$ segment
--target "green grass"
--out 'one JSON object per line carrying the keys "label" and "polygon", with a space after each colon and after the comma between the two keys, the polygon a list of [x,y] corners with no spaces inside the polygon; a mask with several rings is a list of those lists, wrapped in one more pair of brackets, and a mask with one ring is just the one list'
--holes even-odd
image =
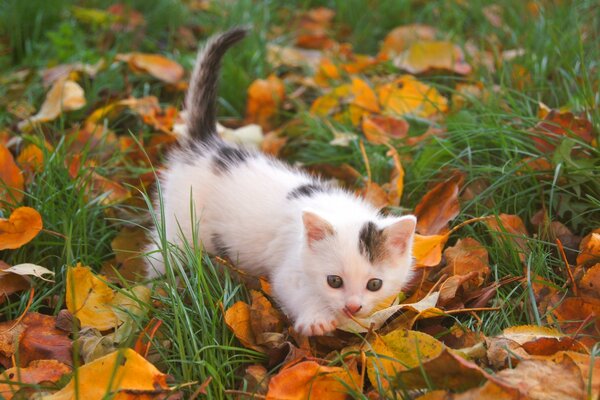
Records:
{"label": "green grass", "polygon": [[[544,156],[535,146],[527,130],[535,124],[539,101],[553,107],[567,106],[584,113],[598,132],[600,128],[600,45],[600,10],[595,1],[538,2],[539,16],[532,16],[523,1],[501,0],[504,24],[495,28],[483,15],[488,1],[449,2],[445,1],[347,0],[278,2],[241,0],[220,5],[217,1],[207,10],[191,15],[181,3],[169,0],[125,2],[143,13],[148,24],[141,39],[130,33],[112,34],[109,26],[89,24],[77,17],[72,5],[105,9],[110,1],[7,1],[0,4],[0,76],[25,68],[33,69],[22,90],[0,84],[0,128],[15,132],[18,119],[7,111],[8,102],[21,99],[38,106],[46,95],[36,69],[67,62],[94,62],[121,52],[138,51],[161,53],[178,60],[189,70],[196,56],[192,49],[176,48],[179,27],[194,25],[202,27],[201,40],[232,25],[252,25],[252,35],[225,58],[220,94],[221,116],[244,117],[247,86],[255,79],[281,72],[266,62],[266,43],[290,44],[295,12],[321,5],[336,9],[333,31],[336,38],[351,43],[356,52],[375,55],[384,36],[396,26],[412,23],[430,24],[455,43],[490,50],[493,43],[501,43],[504,50],[523,49],[522,54],[511,61],[499,60],[494,71],[478,68],[472,77],[495,94],[484,100],[473,99],[463,109],[449,113],[443,122],[446,133],[412,146],[396,143],[406,171],[403,209],[412,210],[433,183],[440,180],[440,171],[458,170],[466,174],[465,187],[483,181],[483,187],[472,199],[463,201],[457,223],[473,217],[503,213],[519,215],[534,234],[530,219],[544,205],[551,216],[582,236],[598,226],[600,219],[600,149],[576,139],[558,139],[555,153]],[[122,67],[115,66],[81,83],[86,93],[87,106],[23,137],[25,141],[41,142],[43,134],[54,145],[54,151],[47,152],[43,167],[28,185],[24,204],[37,209],[43,216],[45,231],[20,250],[0,252],[0,258],[10,264],[33,262],[56,271],[55,285],[36,281],[32,309],[55,315],[64,305],[65,269],[79,261],[97,270],[112,256],[110,243],[121,227],[139,222],[148,227],[150,202],[113,206],[104,205],[102,196],[90,195],[83,170],[75,180],[68,175],[69,145],[64,133],[75,123],[125,90]],[[202,382],[212,376],[208,398],[227,398],[223,390],[239,388],[244,365],[262,361],[257,353],[242,348],[225,325],[222,311],[248,293],[198,248],[175,249],[162,242],[169,256],[168,273],[149,315],[163,321],[163,327],[153,343],[159,369],[172,375],[177,383]],[[354,127],[312,117],[301,103],[288,116],[300,118],[300,125],[283,132],[291,139],[284,150],[285,159],[307,165],[348,163],[365,175],[367,170],[357,140],[346,147],[331,146],[332,127],[340,131],[356,131]],[[535,303],[527,284],[519,282],[501,287],[492,302],[500,311],[481,313],[481,323],[471,317],[457,317],[458,322],[492,335],[511,325],[540,323],[546,319],[535,312]],[[493,280],[524,275],[523,266],[514,248],[499,240],[481,223],[461,229],[449,242],[468,236],[478,238],[489,251]],[[528,240],[531,251],[526,261],[526,276],[539,276],[561,287],[567,279],[553,244],[538,238]],[[158,82],[129,74],[134,96],[156,95],[165,103],[181,105],[183,95],[170,93]],[[386,146],[366,145],[374,180],[383,184],[393,166],[385,154]],[[134,117],[121,117],[110,125],[120,135],[141,132],[145,138],[153,133]],[[421,78],[449,97],[460,78],[436,73]],[[0,304],[0,319],[16,319],[26,308],[27,297]],[[116,152],[99,164],[100,170],[127,174],[127,168],[148,168],[118,163],[123,155]],[[554,163],[552,171],[523,170],[522,161],[524,157],[545,158]],[[530,78],[524,83],[515,79],[513,72],[517,65],[529,70]],[[411,120],[411,129],[425,131],[428,122]],[[89,149],[82,153],[83,160],[97,155]],[[147,317],[135,322],[142,328],[148,321]],[[393,67],[386,66],[388,73],[398,74]]]}

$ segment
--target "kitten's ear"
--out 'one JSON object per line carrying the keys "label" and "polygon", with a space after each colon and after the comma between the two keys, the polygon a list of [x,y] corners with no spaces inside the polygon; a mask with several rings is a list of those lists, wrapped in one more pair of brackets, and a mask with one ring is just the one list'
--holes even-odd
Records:
{"label": "kitten's ear", "polygon": [[416,217],[412,215],[409,215],[398,218],[395,222],[384,229],[384,234],[386,238],[386,244],[398,252],[403,253],[407,250],[408,246],[412,246],[414,236],[417,222]]}
{"label": "kitten's ear", "polygon": [[310,211],[303,211],[302,217],[307,239],[309,246],[313,244],[314,242],[319,241],[329,236],[334,234],[334,229],[332,225],[324,219],[316,214]]}

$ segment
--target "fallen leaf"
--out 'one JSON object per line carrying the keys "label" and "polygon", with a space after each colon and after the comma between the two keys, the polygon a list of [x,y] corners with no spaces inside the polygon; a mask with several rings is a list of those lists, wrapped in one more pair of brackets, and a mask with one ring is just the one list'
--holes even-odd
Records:
{"label": "fallen leaf", "polygon": [[42,229],[42,220],[40,215],[35,209],[28,207],[19,207],[13,211],[8,219],[0,218],[0,250],[9,249],[16,249],[31,241]]}
{"label": "fallen leaf", "polygon": [[285,66],[296,68],[308,66],[316,70],[323,56],[322,52],[317,50],[304,49],[292,47],[279,46],[268,42],[267,47],[267,62],[274,67]]}
{"label": "fallen leaf", "polygon": [[[44,154],[41,148],[35,144],[31,143],[25,146],[18,156],[17,161],[21,167],[28,171],[41,172],[44,164]],[[45,144],[46,148],[51,152],[52,148],[46,141]]]}
{"label": "fallen leaf", "polygon": [[334,120],[342,122],[347,121],[355,125],[359,124],[362,116],[380,112],[380,107],[377,98],[373,90],[366,82],[358,78],[353,78],[351,84],[346,84],[336,87],[330,92],[316,99],[312,105],[310,111],[313,114],[319,116],[333,116]]}
{"label": "fallen leaf", "polygon": [[557,306],[552,311],[548,318],[551,321],[556,321],[560,326],[563,332],[571,334],[578,334],[577,339],[582,343],[590,347],[594,346],[600,339],[600,299],[589,297],[567,297]]}
{"label": "fallen leaf", "polygon": [[485,247],[480,244],[477,240],[470,238],[458,239],[454,246],[448,248],[443,252],[448,266],[442,271],[454,276],[463,276],[474,272],[476,276],[463,284],[466,290],[477,288],[483,284],[491,272],[489,265],[489,260],[488,253]]}
{"label": "fallen leaf", "polygon": [[77,393],[85,393],[86,400],[100,400],[112,395],[117,394],[116,398],[146,398],[150,398],[169,391],[166,381],[167,376],[160,371],[132,349],[126,348],[97,359],[88,364],[81,366],[77,369],[77,379],[73,379],[61,390],[55,394],[44,397],[45,400],[69,400],[75,398]]}
{"label": "fallen leaf", "polygon": [[4,145],[0,144],[0,202],[5,202],[8,204],[20,203],[24,196],[24,179],[21,171],[16,164],[14,159],[11,153]]}
{"label": "fallen leaf", "polygon": [[576,261],[578,266],[585,266],[592,265],[596,263],[600,262],[600,229],[597,229],[592,232],[584,237],[581,242],[579,247],[580,253],[577,257]]}
{"label": "fallen leaf", "polygon": [[377,86],[376,90],[380,103],[383,108],[384,113],[401,116],[408,114],[426,118],[434,116],[436,114],[448,111],[447,101],[436,89],[425,84],[419,81],[412,75],[403,75],[392,82]]}
{"label": "fallen leaf", "polygon": [[568,350],[586,352],[586,349],[573,338],[566,335],[554,329],[548,327],[529,325],[523,326],[513,326],[505,329],[498,337],[507,338],[517,343],[529,354],[542,356],[555,354],[559,351],[564,351]]}
{"label": "fallen leaf", "polygon": [[362,120],[362,130],[368,141],[374,144],[386,144],[392,139],[399,139],[404,138],[408,135],[409,125],[404,119],[378,115],[365,115]]}
{"label": "fallen leaf", "polygon": [[276,375],[270,378],[266,400],[301,400],[310,398],[312,399],[343,400],[348,398],[348,394],[350,390],[362,390],[359,386],[360,378],[355,366],[337,367],[333,367],[323,366],[314,361],[304,361],[292,365],[283,369]]}
{"label": "fallen leaf", "polygon": [[60,80],[68,79],[75,74],[82,72],[91,77],[94,78],[99,71],[105,66],[105,60],[101,59],[94,65],[78,62],[67,64],[62,64],[49,68],[44,69],[40,71],[44,87],[47,87]]}
{"label": "fallen leaf", "polygon": [[591,297],[600,298],[600,262],[587,270],[581,279],[578,286],[582,291],[585,294]]}
{"label": "fallen leaf", "polygon": [[225,315],[225,323],[244,346],[261,352],[265,352],[265,349],[258,345],[257,346],[255,334],[252,329],[250,318],[250,305],[242,301],[238,301],[226,310]]}
{"label": "fallen leaf", "polygon": [[415,234],[413,246],[413,256],[416,261],[416,267],[426,267],[435,266],[440,263],[442,256],[442,251],[449,237],[449,234],[439,235],[434,235],[426,236]]}
{"label": "fallen leaf", "polygon": [[53,281],[43,277],[43,275],[50,275],[54,276],[54,272],[51,271],[44,267],[37,265],[29,263],[22,263],[24,264],[19,264],[3,270],[3,272],[8,272],[19,275],[32,275],[37,277],[45,281],[51,282]]}
{"label": "fallen leaf", "polygon": [[18,124],[19,129],[30,129],[33,124],[51,121],[55,119],[64,112],[80,109],[85,106],[86,102],[83,89],[75,81],[62,79],[55,82],[47,94],[45,100],[37,114],[23,121]]}
{"label": "fallen leaf", "polygon": [[36,391],[35,387],[31,388],[30,385],[37,385],[47,383],[52,383],[56,382],[65,374],[71,372],[71,368],[61,362],[54,360],[38,360],[32,362],[25,368],[19,367],[15,367],[5,370],[0,376],[0,381],[4,381],[0,385],[0,397],[6,400],[11,400],[21,389],[29,387],[32,391],[29,395]]}
{"label": "fallen leaf", "polygon": [[142,256],[143,252],[148,240],[145,229],[134,227],[124,227],[111,242],[111,246],[115,255],[115,261],[107,263],[103,269],[107,278],[113,281],[117,281],[122,278],[128,281],[139,281],[140,277],[144,276],[146,269],[145,262]]}
{"label": "fallen leaf", "polygon": [[78,263],[76,267],[69,267],[67,271],[66,288],[66,304],[69,311],[80,320],[82,327],[92,327],[102,331],[112,329],[117,327],[119,322],[115,313],[112,307],[112,302],[115,295],[105,282],[92,273],[90,269]]}
{"label": "fallen leaf", "polygon": [[594,131],[592,123],[586,118],[577,116],[569,111],[563,112],[559,110],[551,110],[545,117],[532,128],[529,131],[538,149],[543,152],[551,152],[556,148],[557,140],[555,139],[565,136],[570,136],[578,138],[588,143],[591,142],[594,136]]}
{"label": "fallen leaf", "polygon": [[459,190],[465,177],[461,174],[454,174],[451,178],[438,184],[425,194],[419,203],[415,208],[414,212],[417,218],[417,233],[424,235],[435,235],[449,232],[448,223],[456,217],[460,211],[460,206],[458,198]]}
{"label": "fallen leaf", "polygon": [[[338,329],[350,332],[356,332],[363,333],[369,331],[368,327],[377,330],[392,316],[400,310],[405,309],[409,309],[418,313],[435,308],[439,297],[439,292],[435,292],[426,296],[416,303],[408,303],[398,304],[387,307],[375,312],[366,318],[362,318],[346,319],[343,323],[338,326]],[[444,312],[443,311],[435,309],[439,311],[438,315]]]}
{"label": "fallen leaf", "polygon": [[127,53],[125,54],[116,54],[118,55],[114,58],[119,61],[127,62],[129,67],[133,72],[140,73],[147,73],[164,82],[172,84],[176,83],[182,79],[184,74],[184,70],[182,66],[176,62],[169,59],[161,55],[156,54],[138,53]]}
{"label": "fallen leaf", "polygon": [[465,56],[461,48],[450,42],[446,41],[419,41],[411,44],[409,48],[394,58],[393,62],[396,67],[407,71],[412,74],[418,74],[438,70],[453,72],[462,75],[468,75],[472,70],[471,66],[465,61]]}
{"label": "fallen leaf", "polygon": [[246,122],[253,123],[260,125],[263,129],[268,130],[272,127],[274,117],[277,115],[279,108],[285,97],[285,87],[282,80],[273,74],[265,79],[257,79],[250,85],[247,91]]}
{"label": "fallen leaf", "polygon": [[434,40],[437,34],[436,28],[427,25],[417,24],[411,24],[409,25],[396,27],[387,34],[382,45],[379,55],[382,57],[388,57],[392,58],[398,55],[409,47],[413,42],[422,41]]}
{"label": "fallen leaf", "polygon": [[0,323],[0,360],[5,367],[12,365],[12,356],[23,368],[31,362],[37,360],[52,359],[68,365],[72,365],[72,345],[69,333],[55,328],[56,318],[51,316],[30,312],[25,315],[20,321],[9,321]]}
{"label": "fallen leaf", "polygon": [[5,272],[10,266],[2,261],[0,261],[0,305],[12,294],[20,292],[29,288],[30,284],[28,280],[19,275],[13,273]]}
{"label": "fallen leaf", "polygon": [[521,218],[516,215],[501,214],[499,215],[486,218],[485,223],[487,224],[491,231],[496,232],[501,241],[508,244],[513,244],[519,251],[519,256],[523,262],[529,250],[527,244],[528,232]]}

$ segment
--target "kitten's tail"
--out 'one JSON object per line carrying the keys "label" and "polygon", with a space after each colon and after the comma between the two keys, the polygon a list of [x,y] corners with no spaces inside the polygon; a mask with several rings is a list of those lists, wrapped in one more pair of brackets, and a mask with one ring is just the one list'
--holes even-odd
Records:
{"label": "kitten's tail", "polygon": [[227,50],[233,45],[245,37],[248,33],[248,28],[234,28],[226,32],[212,37],[198,54],[195,67],[191,77],[190,84],[185,102],[187,113],[187,134],[190,139],[200,141],[206,141],[216,136],[216,117],[218,82],[221,60]]}

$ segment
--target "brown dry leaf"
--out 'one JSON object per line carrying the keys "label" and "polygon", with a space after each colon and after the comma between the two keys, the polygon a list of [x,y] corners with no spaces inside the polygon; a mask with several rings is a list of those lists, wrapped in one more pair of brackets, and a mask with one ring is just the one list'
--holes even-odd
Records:
{"label": "brown dry leaf", "polygon": [[0,144],[0,202],[5,202],[9,204],[19,203],[23,199],[24,193],[24,178],[11,153],[4,145]]}
{"label": "brown dry leaf", "polygon": [[361,197],[362,197],[376,208],[380,209],[388,206],[390,202],[389,201],[390,199],[388,193],[379,185],[373,182],[372,182],[368,184],[367,183],[366,187],[359,192]]}
{"label": "brown dry leaf", "polygon": [[129,67],[133,72],[140,73],[147,73],[160,80],[167,83],[174,84],[181,80],[184,74],[184,70],[182,66],[176,62],[169,59],[161,55],[156,54],[138,53],[127,53],[125,54],[116,54],[118,55],[114,58],[119,61],[127,62]]}
{"label": "brown dry leaf", "polygon": [[260,344],[261,340],[260,336],[264,333],[281,332],[284,330],[283,316],[281,314],[261,292],[254,290],[251,291],[252,305],[250,311],[250,324]]}
{"label": "brown dry leaf", "polygon": [[458,198],[459,190],[465,177],[461,174],[454,174],[451,178],[434,186],[421,200],[415,208],[415,214],[417,217],[417,232],[423,235],[435,235],[449,232],[448,223],[456,217],[460,211],[460,206]]}
{"label": "brown dry leaf", "polygon": [[402,26],[395,28],[389,32],[383,42],[379,56],[382,57],[389,57],[393,58],[408,48],[413,43],[419,41],[425,41],[434,40],[437,34],[437,29],[428,25],[416,24],[412,24],[410,25]]}
{"label": "brown dry leaf", "polygon": [[600,358],[596,357],[593,358],[589,355],[571,351],[562,351],[555,354],[552,358],[552,360],[560,364],[566,358],[567,358],[574,362],[578,367],[584,380],[587,393],[589,393],[589,399],[598,399],[600,395]]}
{"label": "brown dry leaf", "polygon": [[419,81],[412,75],[403,75],[392,82],[378,86],[376,90],[380,103],[383,108],[384,113],[400,115],[411,114],[422,117],[427,118],[448,110],[447,101],[436,89],[425,84]]}
{"label": "brown dry leaf", "polygon": [[62,79],[55,82],[47,94],[45,100],[37,114],[23,121],[18,124],[19,129],[31,129],[32,125],[38,123],[52,121],[66,111],[70,111],[79,109],[85,106],[86,102],[83,89],[75,81]]}
{"label": "brown dry leaf", "polygon": [[522,261],[528,252],[527,239],[529,235],[522,219],[518,215],[503,214],[486,218],[485,222],[492,231],[496,232],[501,240],[506,243],[513,243],[521,253],[519,255]]}
{"label": "brown dry leaf", "polygon": [[106,205],[111,205],[122,202],[131,197],[131,192],[121,184],[113,180],[104,177],[96,172],[92,171],[91,176],[92,192],[97,196],[102,196],[102,203]]}
{"label": "brown dry leaf", "polygon": [[32,240],[41,230],[43,226],[41,215],[35,209],[28,207],[19,207],[13,211],[8,219],[0,218],[0,250],[11,249],[15,249],[20,247]]}
{"label": "brown dry leaf", "polygon": [[11,266],[0,260],[0,305],[11,295],[22,291],[28,289],[30,285],[29,281],[20,275],[8,272],[3,272]]}
{"label": "brown dry leaf", "polygon": [[277,115],[279,108],[285,97],[285,87],[283,81],[273,74],[265,79],[257,79],[250,85],[247,91],[246,122],[251,123],[255,123],[260,125],[263,129],[268,130],[272,128],[273,119]]}
{"label": "brown dry leaf", "polygon": [[281,136],[279,130],[275,130],[266,134],[260,146],[261,151],[272,156],[277,157],[282,149],[287,143],[287,136]]}
{"label": "brown dry leaf", "polygon": [[14,359],[18,359],[19,365],[23,367],[28,365],[31,361],[43,359],[53,359],[68,365],[72,365],[72,343],[69,337],[70,332],[61,331],[55,327],[56,321],[54,317],[32,312],[25,315],[19,323],[15,324],[16,321],[9,321],[0,323],[0,360],[4,366],[12,366],[12,362],[11,358],[17,353],[19,354]]}
{"label": "brown dry leaf", "polygon": [[516,368],[503,370],[492,376],[488,376],[489,380],[484,386],[450,397],[454,400],[499,399],[510,399],[518,400],[522,399],[543,400],[557,399],[566,400],[579,400],[585,398],[584,381],[578,366],[571,360],[566,358],[559,363],[543,360],[526,360],[519,363]]}
{"label": "brown dry leaf", "polygon": [[517,343],[530,355],[551,355],[560,351],[564,351],[568,350],[586,352],[586,349],[578,343],[575,339],[564,334],[555,329],[540,326],[528,325],[523,326],[514,326],[505,329],[500,337],[512,340]]}
{"label": "brown dry leaf", "polygon": [[584,294],[593,297],[600,298],[600,262],[587,270],[579,282],[578,286]]}
{"label": "brown dry leaf", "polygon": [[330,26],[335,15],[335,11],[325,7],[317,7],[309,10],[301,15],[299,27],[300,33],[296,39],[296,44],[300,47],[312,49],[324,49],[332,47],[335,43],[332,39],[329,38],[327,33]]}
{"label": "brown dry leaf", "polygon": [[416,267],[429,267],[438,265],[440,263],[442,256],[442,251],[449,237],[449,234],[439,235],[434,235],[426,236],[415,234],[413,246],[413,256],[416,261]]}
{"label": "brown dry leaf", "polygon": [[105,266],[103,270],[108,279],[117,280],[119,276],[128,281],[139,281],[140,277],[144,275],[146,269],[144,259],[142,258],[143,250],[147,243],[147,236],[144,228],[134,227],[124,227],[111,242],[111,246],[115,255],[115,262]]}
{"label": "brown dry leaf", "polygon": [[99,70],[104,67],[105,63],[103,59],[101,59],[94,65],[79,62],[68,64],[62,64],[49,68],[44,69],[40,71],[44,87],[48,87],[55,82],[60,80],[64,80],[77,75],[82,72],[94,79]]}
{"label": "brown dry leaf", "polygon": [[385,388],[395,387],[405,389],[424,388],[428,385],[423,376],[423,372],[433,378],[431,383],[437,387],[444,387],[456,389],[462,389],[478,385],[483,378],[483,371],[475,364],[465,360],[452,351],[447,349],[443,344],[425,333],[398,329],[384,336],[376,335],[371,342],[371,347],[374,354],[368,354],[367,371],[370,380],[375,387],[380,380]]}
{"label": "brown dry leaf", "polygon": [[69,267],[67,271],[66,288],[66,304],[69,311],[80,320],[82,327],[92,327],[102,331],[112,329],[117,327],[119,323],[117,316],[112,307],[112,302],[115,295],[105,282],[92,273],[90,269],[78,263],[76,267]]}
{"label": "brown dry leaf", "polygon": [[562,331],[569,334],[578,334],[577,339],[582,343],[591,348],[600,340],[600,299],[589,297],[567,297],[556,307],[548,317],[550,321],[555,320],[560,326]]}
{"label": "brown dry leaf", "polygon": [[588,143],[591,142],[594,136],[594,129],[592,124],[588,119],[576,115],[569,111],[562,111],[553,109],[539,122],[529,130],[538,149],[543,152],[552,152],[556,146],[556,140],[547,140],[554,138],[564,136],[569,136],[578,138]]}
{"label": "brown dry leaf", "polygon": [[405,70],[412,74],[418,74],[435,70],[440,70],[452,72],[462,75],[468,75],[472,70],[471,66],[465,61],[465,56],[461,48],[451,42],[445,41],[419,41],[414,43],[405,51],[394,58],[394,65],[401,69]]}
{"label": "brown dry leaf", "polygon": [[349,390],[354,390],[361,391],[360,384],[360,376],[355,365],[346,365],[346,367],[333,367],[323,366],[314,361],[304,361],[292,365],[283,369],[276,375],[271,378],[269,384],[268,392],[266,396],[266,400],[302,400],[310,398],[312,399],[343,400],[347,399]]}
{"label": "brown dry leaf", "polygon": [[403,119],[380,115],[365,115],[362,120],[362,130],[368,141],[374,144],[384,144],[388,143],[390,139],[400,139],[406,137],[409,129],[409,125],[407,121]]}
{"label": "brown dry leaf", "polygon": [[[65,374],[71,371],[70,367],[56,360],[39,360],[31,362],[26,368],[15,367],[5,370],[0,376],[0,380],[5,382],[0,384],[0,397],[6,400],[11,400],[16,393],[28,385],[36,385],[46,383],[52,383],[56,382]],[[32,395],[35,389],[31,387],[32,392],[27,395]]]}
{"label": "brown dry leaf", "polygon": [[48,400],[69,400],[75,398],[75,393],[85,393],[85,400],[100,400],[105,398],[110,394],[118,393],[116,399],[153,398],[162,393],[166,393],[170,390],[166,383],[167,375],[162,373],[132,349],[122,349],[97,359],[90,363],[79,367],[77,371],[77,380],[73,379],[60,391],[43,399]]}
{"label": "brown dry leaf", "polygon": [[405,173],[398,152],[395,148],[390,146],[386,156],[391,157],[393,161],[394,165],[394,169],[391,174],[390,186],[389,195],[389,201],[392,206],[399,206],[400,202],[402,198],[404,187],[404,177]]}
{"label": "brown dry leaf", "polygon": [[480,287],[485,281],[491,272],[489,265],[489,259],[487,250],[481,243],[474,239],[470,238],[458,239],[454,246],[448,248],[443,252],[448,266],[442,271],[454,276],[464,276],[474,272],[475,274],[473,278],[462,284],[465,290],[471,290]]}
{"label": "brown dry leaf", "polygon": [[576,261],[578,266],[585,266],[592,265],[596,263],[600,262],[600,229],[597,229],[592,232],[583,238],[581,242],[579,247],[580,253],[577,257]]}

